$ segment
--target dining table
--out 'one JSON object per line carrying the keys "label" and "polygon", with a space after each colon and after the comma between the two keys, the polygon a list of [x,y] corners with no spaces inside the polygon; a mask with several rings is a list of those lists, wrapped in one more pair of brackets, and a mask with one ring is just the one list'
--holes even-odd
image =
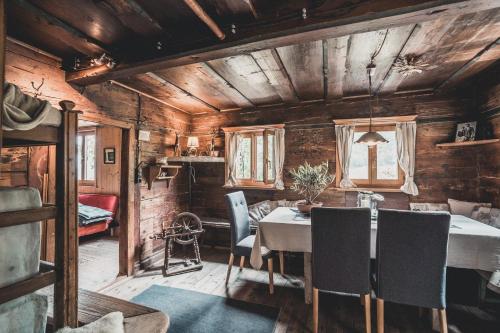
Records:
{"label": "dining table", "polygon": [[[296,208],[286,207],[278,207],[260,221],[258,227],[249,263],[258,270],[263,265],[261,253],[263,247],[276,251],[295,252],[304,252],[304,277],[305,303],[309,305],[312,301],[312,283],[311,254],[312,250],[311,229],[311,217],[300,213]],[[451,215],[448,249],[447,266],[460,268],[473,269],[488,272],[500,272],[500,230],[491,226],[461,215]],[[377,220],[372,218],[371,229],[371,258],[376,258]]]}

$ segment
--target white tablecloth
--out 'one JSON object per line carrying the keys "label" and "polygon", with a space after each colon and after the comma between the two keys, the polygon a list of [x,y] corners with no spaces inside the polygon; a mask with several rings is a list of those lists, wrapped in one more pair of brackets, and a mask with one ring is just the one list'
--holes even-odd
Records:
{"label": "white tablecloth", "polygon": [[[452,215],[449,240],[447,265],[453,267],[482,270],[492,272],[500,269],[500,230],[490,226],[460,215]],[[264,246],[272,250],[310,253],[312,249],[311,240],[311,223],[309,218],[305,218],[300,214],[287,207],[278,207],[259,222],[259,226],[250,261],[254,268],[260,268],[262,264],[260,246]],[[377,227],[377,223],[372,223],[371,240],[371,257],[375,259],[375,251]]]}

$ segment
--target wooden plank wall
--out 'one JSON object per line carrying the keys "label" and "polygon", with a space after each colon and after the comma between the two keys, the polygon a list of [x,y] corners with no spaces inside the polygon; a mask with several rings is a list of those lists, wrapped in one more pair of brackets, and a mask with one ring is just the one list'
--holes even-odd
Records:
{"label": "wooden plank wall", "polygon": [[[479,196],[478,168],[476,162],[476,153],[465,154],[460,150],[435,148],[435,144],[453,139],[457,121],[470,118],[471,100],[456,96],[442,97],[431,96],[395,97],[380,100],[380,105],[375,109],[374,116],[407,115],[415,114],[419,116],[417,133],[416,172],[415,179],[421,193],[417,198],[400,193],[385,193],[386,200],[385,207],[407,209],[409,202],[446,202],[447,198],[467,200],[477,200]],[[368,117],[368,109],[366,100],[339,100],[326,104],[261,110],[238,113],[228,112],[200,117],[193,117],[193,130],[200,138],[202,148],[208,142],[210,129],[228,126],[286,123],[285,143],[286,147],[284,175],[286,191],[270,191],[244,190],[249,204],[268,199],[298,199],[297,195],[288,189],[292,182],[289,171],[305,161],[316,163],[328,160],[331,172],[335,173],[335,136],[332,119]],[[197,180],[193,192],[194,212],[204,215],[226,217],[226,210],[223,195],[229,191],[221,188],[224,181],[224,165],[211,163],[197,166]],[[330,187],[318,199],[326,204],[334,206],[354,205],[356,192],[339,192]],[[220,136],[215,144],[223,151],[224,139]]]}
{"label": "wooden plank wall", "polygon": [[[65,99],[74,101],[76,105],[75,109],[82,111],[84,115],[103,122],[122,121],[132,124],[135,130],[139,109],[142,113],[141,128],[151,131],[151,141],[142,144],[140,161],[149,162],[158,157],[173,155],[173,145],[175,141],[175,131],[185,136],[191,120],[190,116],[138,95],[121,87],[106,83],[84,88],[70,85],[65,82],[64,73],[60,68],[60,61],[56,58],[51,57],[9,41],[7,45],[6,60],[6,80],[18,85],[24,92],[32,94],[35,92],[30,82],[39,87],[43,77],[44,83],[40,90],[41,94],[40,98],[48,100],[54,105]],[[136,248],[136,260],[145,259],[164,245],[160,242],[154,242],[148,238],[152,232],[159,232],[162,223],[170,223],[174,213],[185,210],[187,199],[187,176],[180,174],[167,190],[166,182],[155,182],[151,191],[147,191],[147,187],[144,183],[136,188],[137,206],[140,210],[136,217],[136,232],[134,236]],[[11,169],[26,172],[26,155],[14,150],[2,150],[2,161],[11,163],[0,163],[0,171]],[[21,185],[27,181],[23,174],[8,176],[3,171],[1,183],[6,185],[15,184]]]}

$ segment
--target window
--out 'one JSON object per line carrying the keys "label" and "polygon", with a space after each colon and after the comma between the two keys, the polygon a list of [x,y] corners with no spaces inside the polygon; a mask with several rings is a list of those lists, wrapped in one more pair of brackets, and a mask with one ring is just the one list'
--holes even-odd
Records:
{"label": "window", "polygon": [[[225,128],[226,136],[226,186],[241,187],[275,188],[276,178],[276,156],[275,149],[276,131],[282,129],[284,125],[270,125],[266,126],[259,126],[232,128]],[[237,154],[231,156],[234,152],[229,137],[233,137],[237,147]],[[231,160],[235,164],[232,166],[227,163]],[[235,171],[233,173],[234,177],[231,175],[233,166]],[[232,180],[229,183],[228,178]]]}
{"label": "window", "polygon": [[[402,185],[404,181],[404,175],[398,164],[397,150],[395,130],[394,126],[376,126],[372,128],[389,141],[388,143],[378,145],[370,147],[364,144],[353,144],[352,148],[349,172],[350,178],[354,184],[363,187],[397,187]],[[355,128],[354,141],[368,131],[367,127],[364,126]]]}
{"label": "window", "polygon": [[77,174],[80,186],[81,185],[95,186],[96,182],[96,133],[95,129],[86,129],[78,132],[77,139]]}

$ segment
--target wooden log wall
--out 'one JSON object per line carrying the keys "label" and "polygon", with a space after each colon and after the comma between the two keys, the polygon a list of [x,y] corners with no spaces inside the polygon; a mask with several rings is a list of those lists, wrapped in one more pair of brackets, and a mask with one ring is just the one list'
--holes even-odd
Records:
{"label": "wooden log wall", "polygon": [[[83,116],[90,117],[98,122],[111,124],[115,121],[129,123],[136,130],[137,116],[141,114],[141,129],[151,131],[151,141],[142,143],[140,160],[146,163],[167,155],[173,155],[173,147],[175,140],[175,131],[185,136],[191,120],[190,116],[138,95],[121,87],[107,83],[90,86],[83,88],[66,84],[64,73],[60,68],[60,60],[51,56],[9,41],[7,45],[6,60],[6,81],[16,84],[25,92],[33,95],[35,91],[31,83],[37,88],[43,82],[39,97],[50,101],[55,107],[60,100],[73,100],[76,104],[75,109],[83,112]],[[171,182],[170,188],[166,187],[166,182],[155,182],[150,192],[144,182],[136,188],[136,232],[134,236],[136,247],[136,260],[146,260],[154,251],[163,248],[162,242],[154,242],[148,238],[154,232],[160,231],[161,225],[170,223],[175,213],[186,209],[187,197],[187,178],[182,173]],[[9,150],[2,150],[2,162],[0,168],[3,184],[25,185],[26,176],[2,172],[10,168],[21,171],[26,169],[26,157],[21,151]]]}
{"label": "wooden log wall", "polygon": [[[408,209],[409,202],[445,202],[449,198],[468,200],[477,200],[479,196],[479,183],[476,152],[472,151],[466,154],[461,150],[436,148],[435,143],[453,141],[457,122],[469,118],[472,110],[472,103],[470,99],[464,99],[457,96],[441,97],[430,95],[408,97],[398,96],[380,100],[380,105],[374,109],[374,117],[418,114],[415,180],[420,190],[420,195],[415,197],[400,193],[384,193],[386,200],[384,207]],[[289,189],[292,183],[289,171],[305,161],[316,164],[328,160],[331,172],[335,173],[335,161],[336,151],[333,119],[369,117],[366,99],[336,101],[328,104],[305,105],[287,109],[283,108],[250,111],[238,113],[228,112],[200,117],[193,117],[193,130],[200,138],[202,148],[208,142],[210,129],[229,126],[286,123],[285,143],[286,147],[284,173],[285,191],[244,190],[249,204],[268,199],[300,199],[297,195]],[[193,210],[200,215],[226,217],[226,210],[223,195],[232,191],[221,188],[224,182],[224,164],[207,164],[197,166],[197,181],[193,190]],[[355,204],[356,192],[335,191],[332,184],[318,199],[327,205],[336,206],[351,206]],[[216,144],[220,150],[224,149],[223,137],[219,137]]]}

